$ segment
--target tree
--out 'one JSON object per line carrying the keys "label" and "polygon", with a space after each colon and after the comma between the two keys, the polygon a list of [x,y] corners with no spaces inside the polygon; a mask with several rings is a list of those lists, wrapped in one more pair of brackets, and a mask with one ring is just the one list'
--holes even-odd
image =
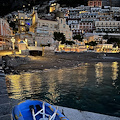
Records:
{"label": "tree", "polygon": [[54,40],[61,41],[61,44],[64,44],[66,41],[65,35],[62,33],[58,32],[54,32]]}
{"label": "tree", "polygon": [[11,21],[9,24],[11,28],[12,27],[14,31],[15,27],[15,22]]}
{"label": "tree", "polygon": [[107,34],[103,36],[103,39],[108,39],[109,37],[108,36],[108,32],[106,31],[105,33]]}
{"label": "tree", "polygon": [[73,38],[74,40],[77,39],[78,41],[82,41],[83,37],[84,36],[79,35],[75,35]]}
{"label": "tree", "polygon": [[71,45],[76,43],[73,41],[66,41],[66,43],[65,41],[66,45]]}
{"label": "tree", "polygon": [[96,41],[92,41],[90,42],[85,44],[85,45],[96,46],[97,45]]}
{"label": "tree", "polygon": [[[85,2],[87,5],[87,1],[85,0],[80,1],[82,0],[58,0],[57,2],[62,5],[70,6],[75,7],[79,5],[84,5]],[[73,5],[73,3],[74,3],[74,4]]]}
{"label": "tree", "polygon": [[120,39],[118,38],[111,38],[109,39],[108,39],[107,43],[110,44],[118,45],[119,49],[120,47]]}

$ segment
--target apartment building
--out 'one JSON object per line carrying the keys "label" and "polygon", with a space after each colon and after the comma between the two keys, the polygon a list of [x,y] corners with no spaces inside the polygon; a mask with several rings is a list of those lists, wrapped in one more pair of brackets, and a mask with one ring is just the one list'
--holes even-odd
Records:
{"label": "apartment building", "polygon": [[7,21],[1,18],[0,19],[0,50],[5,50],[10,48],[11,46],[11,39],[12,31]]}
{"label": "apartment building", "polygon": [[120,0],[102,0],[103,6],[107,6],[120,7]]}
{"label": "apartment building", "polygon": [[95,22],[96,32],[100,33],[99,32],[115,33],[120,33],[120,21],[97,21]]}

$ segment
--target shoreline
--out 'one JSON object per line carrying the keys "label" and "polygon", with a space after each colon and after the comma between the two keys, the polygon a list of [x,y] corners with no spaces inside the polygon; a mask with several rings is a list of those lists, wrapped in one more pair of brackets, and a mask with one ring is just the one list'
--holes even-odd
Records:
{"label": "shoreline", "polygon": [[17,74],[23,71],[24,72],[26,72],[34,70],[39,70],[52,69],[56,69],[69,68],[78,67],[82,65],[83,63],[102,62],[120,62],[120,53],[89,53],[85,52],[83,53],[57,53],[53,56],[44,57],[40,56],[32,56],[14,55],[7,55],[2,57],[2,61],[5,61],[3,67],[4,71],[7,71],[4,73],[11,74],[9,73]]}

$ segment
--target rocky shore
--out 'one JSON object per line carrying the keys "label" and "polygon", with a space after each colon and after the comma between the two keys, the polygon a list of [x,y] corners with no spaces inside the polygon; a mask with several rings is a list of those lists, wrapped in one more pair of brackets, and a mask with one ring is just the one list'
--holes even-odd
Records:
{"label": "rocky shore", "polygon": [[17,74],[22,71],[40,70],[49,69],[57,69],[67,67],[76,67],[81,65],[81,63],[98,62],[120,62],[120,54],[118,53],[106,53],[108,54],[102,53],[89,53],[86,52],[82,53],[57,53],[53,56],[49,57],[35,56],[29,56],[15,55],[17,56],[10,55],[2,56],[2,65],[5,72],[5,73],[9,74],[10,73]]}

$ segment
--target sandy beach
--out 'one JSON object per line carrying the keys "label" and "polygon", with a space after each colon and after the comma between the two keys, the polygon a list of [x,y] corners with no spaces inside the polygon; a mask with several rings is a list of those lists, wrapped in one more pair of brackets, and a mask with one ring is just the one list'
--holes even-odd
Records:
{"label": "sandy beach", "polygon": [[[11,55],[7,56],[6,63],[5,67],[9,67],[9,71],[17,71],[17,73],[21,71],[27,71],[36,70],[53,69],[58,69],[68,67],[76,67],[81,65],[81,63],[98,62],[120,62],[120,54],[118,53],[89,53],[86,52],[82,53],[57,53],[53,56],[46,57],[38,56],[29,56],[17,55],[15,56]],[[5,56],[4,58],[6,58]]]}

